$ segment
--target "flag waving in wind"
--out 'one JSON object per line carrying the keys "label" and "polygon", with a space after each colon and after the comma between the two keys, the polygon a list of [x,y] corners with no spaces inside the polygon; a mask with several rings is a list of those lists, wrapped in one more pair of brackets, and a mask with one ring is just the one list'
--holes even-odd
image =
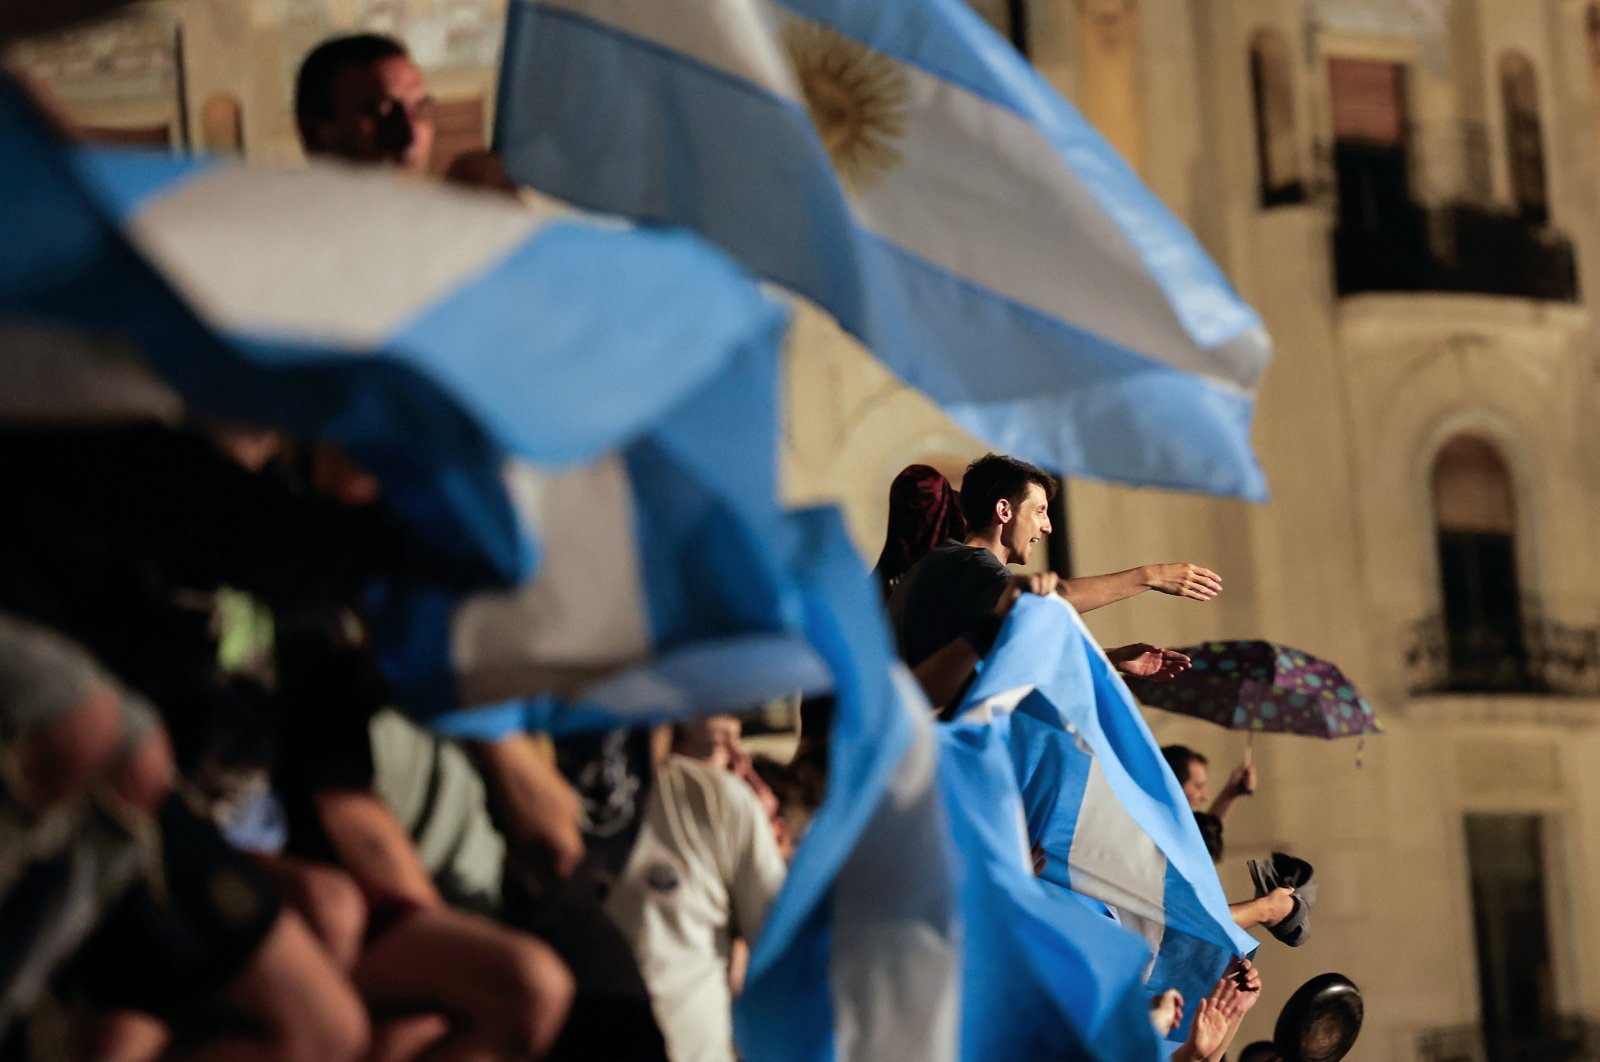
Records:
{"label": "flag waving in wind", "polygon": [[1191,1004],[1207,995],[1233,957],[1253,954],[1256,942],[1233,923],[1223,891],[1186,799],[1126,688],[1073,609],[1060,598],[1022,595],[962,706],[960,719],[969,726],[1005,715],[1013,766],[1026,815],[1029,836],[1046,857],[1042,878],[1113,907],[1120,923],[1144,938],[1154,956],[1146,980],[1153,993],[1176,987]]}
{"label": "flag waving in wind", "polygon": [[586,206],[695,228],[755,270],[824,306],[895,373],[939,402],[956,421],[991,445],[1068,474],[1258,498],[1266,491],[1248,441],[1254,390],[1269,355],[1263,328],[1193,239],[1083,119],[961,0],[655,0],[511,0],[496,140],[517,180]]}
{"label": "flag waving in wind", "polygon": [[689,233],[633,231],[576,217],[533,214],[495,197],[335,165],[291,173],[154,153],[74,150],[58,142],[14,83],[0,77],[0,136],[9,158],[0,187],[17,208],[0,216],[0,313],[124,337],[192,411],[339,442],[383,482],[388,500],[431,543],[486,580],[515,583],[538,559],[501,475],[506,454],[552,467],[590,462],[625,445],[754,347],[776,348],[786,317],[735,264]]}

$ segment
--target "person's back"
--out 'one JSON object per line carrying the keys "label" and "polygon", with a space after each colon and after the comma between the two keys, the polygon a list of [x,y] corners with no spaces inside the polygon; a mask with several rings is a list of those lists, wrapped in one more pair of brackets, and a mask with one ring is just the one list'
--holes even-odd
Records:
{"label": "person's back", "polygon": [[899,652],[909,667],[917,666],[942,647],[984,622],[1006,589],[1010,577],[1006,568],[990,550],[949,539],[916,562],[898,581],[888,601],[889,616]]}
{"label": "person's back", "polygon": [[672,753],[658,764],[641,831],[625,868],[604,906],[634,947],[671,1055],[676,1061],[734,1059],[728,974],[734,936],[755,937],[786,872],[765,814],[748,786],[730,773]]}

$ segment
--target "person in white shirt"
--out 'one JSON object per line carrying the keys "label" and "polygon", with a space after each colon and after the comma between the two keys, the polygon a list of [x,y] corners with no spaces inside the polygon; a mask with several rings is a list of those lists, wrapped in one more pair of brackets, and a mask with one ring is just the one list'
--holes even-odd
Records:
{"label": "person in white shirt", "polygon": [[764,809],[750,787],[727,770],[669,752],[670,731],[657,734],[655,772],[640,832],[621,875],[605,902],[606,911],[633,946],[673,1062],[732,1062],[736,1055],[733,1043],[729,970],[735,937],[754,940],[783,881],[786,869]]}

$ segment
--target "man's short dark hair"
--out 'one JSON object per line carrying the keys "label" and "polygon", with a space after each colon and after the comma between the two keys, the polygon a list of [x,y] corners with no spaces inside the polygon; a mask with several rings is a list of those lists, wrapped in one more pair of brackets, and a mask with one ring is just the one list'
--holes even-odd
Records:
{"label": "man's short dark hair", "polygon": [[1030,484],[1037,483],[1044,491],[1047,500],[1053,500],[1056,488],[1055,478],[1042,469],[1013,457],[989,453],[968,465],[960,489],[960,505],[969,533],[987,529],[996,522],[995,506],[1002,498],[1008,500],[1014,508],[1020,505],[1026,496]]}
{"label": "man's short dark hair", "polygon": [[347,70],[367,66],[393,57],[408,58],[409,54],[404,45],[390,37],[369,33],[362,33],[335,37],[324,42],[311,51],[302,63],[297,77],[295,96],[295,116],[302,140],[311,147],[311,131],[317,122],[332,119],[336,84],[341,74]]}
{"label": "man's short dark hair", "polygon": [[1192,748],[1179,744],[1162,747],[1161,751],[1169,766],[1181,784],[1188,784],[1190,764],[1197,762],[1205,766],[1209,762],[1205,756]]}

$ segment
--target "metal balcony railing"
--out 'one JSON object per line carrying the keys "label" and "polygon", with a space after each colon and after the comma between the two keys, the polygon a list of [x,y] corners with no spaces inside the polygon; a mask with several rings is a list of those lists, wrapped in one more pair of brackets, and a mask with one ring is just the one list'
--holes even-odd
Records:
{"label": "metal balcony railing", "polygon": [[1462,1026],[1427,1031],[1418,1038],[1417,1055],[1421,1062],[1600,1062],[1600,1023],[1585,1017],[1558,1016],[1548,1019],[1540,1032],[1533,1034],[1517,1034],[1490,1032],[1478,1026]]}
{"label": "metal balcony railing", "polygon": [[1600,696],[1600,628],[1576,626],[1556,621],[1547,616],[1536,598],[1523,598],[1520,623],[1495,625],[1491,623],[1461,624],[1452,627],[1440,613],[1412,623],[1403,654],[1412,695],[1456,692],[1475,693],[1547,694],[1565,696]]}
{"label": "metal balcony railing", "polygon": [[1371,227],[1339,226],[1333,235],[1337,286],[1340,296],[1368,292],[1450,292],[1523,297],[1552,301],[1576,302],[1579,292],[1576,262],[1572,241],[1553,227],[1506,211],[1459,203],[1427,208],[1412,201]]}

